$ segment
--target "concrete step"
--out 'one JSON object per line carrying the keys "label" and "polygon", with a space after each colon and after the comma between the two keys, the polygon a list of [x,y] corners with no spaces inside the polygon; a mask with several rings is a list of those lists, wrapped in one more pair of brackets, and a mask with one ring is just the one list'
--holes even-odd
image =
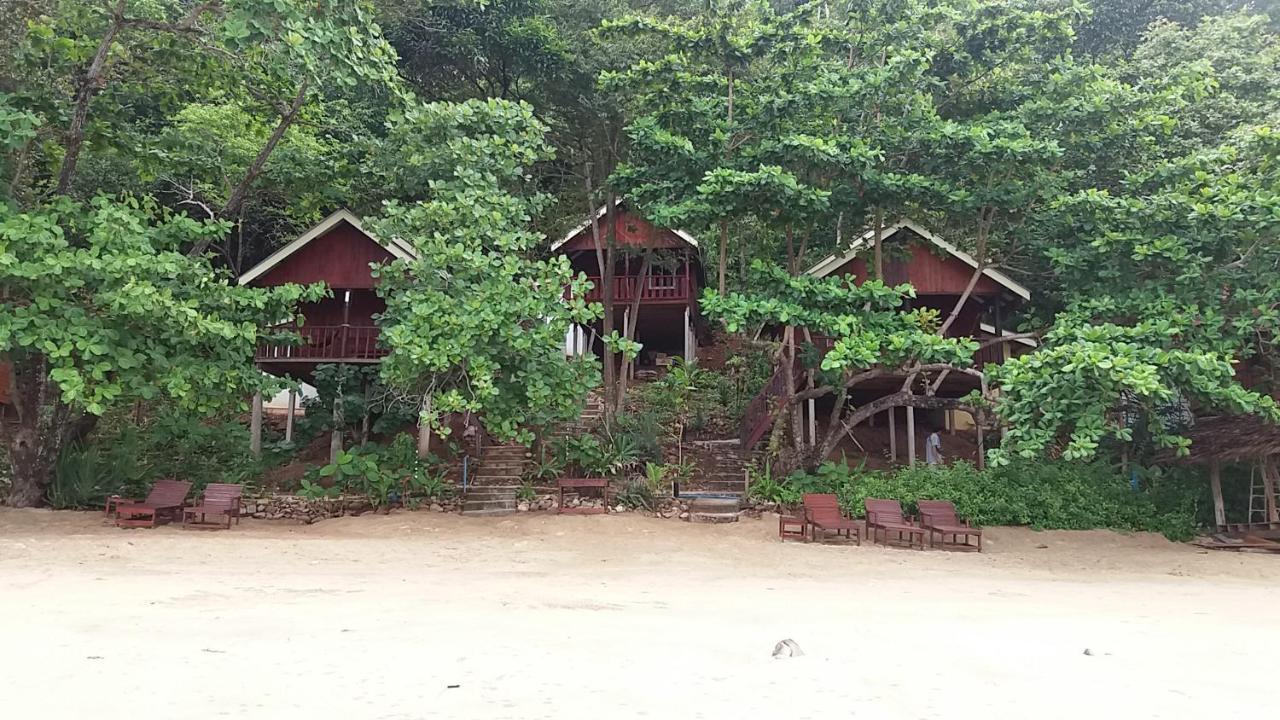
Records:
{"label": "concrete step", "polygon": [[728,513],[712,513],[690,512],[689,522],[705,524],[720,524],[738,522],[739,518],[738,512]]}
{"label": "concrete step", "polygon": [[513,499],[502,499],[500,500],[465,500],[462,505],[462,512],[471,512],[489,510],[507,510],[512,511],[516,510],[517,502]]}
{"label": "concrete step", "polygon": [[461,511],[461,514],[470,517],[502,516],[515,514],[518,511],[513,507],[511,508],[498,508],[474,510],[469,510],[465,508]]}
{"label": "concrete step", "polygon": [[518,484],[521,480],[521,476],[517,474],[504,474],[496,473],[490,474],[482,472],[476,474],[472,477],[472,481],[476,483],[491,486],[508,486],[514,484]]}
{"label": "concrete step", "polygon": [[484,486],[480,487],[474,486],[469,487],[464,495],[464,499],[470,499],[474,498],[483,499],[487,499],[497,497],[508,497],[514,499],[516,492],[516,488],[506,485],[496,485]]}

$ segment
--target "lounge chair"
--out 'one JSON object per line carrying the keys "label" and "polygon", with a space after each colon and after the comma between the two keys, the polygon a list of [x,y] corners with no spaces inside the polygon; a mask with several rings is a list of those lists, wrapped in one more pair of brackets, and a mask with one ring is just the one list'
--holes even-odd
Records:
{"label": "lounge chair", "polygon": [[[952,535],[952,546],[973,547],[969,543],[969,538],[976,538],[977,542],[976,548],[981,553],[982,539],[982,532],[980,528],[973,527],[969,523],[958,518],[954,504],[949,501],[920,500],[917,504],[921,519],[921,523],[929,532],[930,547],[934,545],[935,532],[943,545],[947,545],[945,536]],[[958,542],[961,537],[965,538],[963,542]]]}
{"label": "lounge chair", "polygon": [[230,530],[232,518],[239,523],[242,490],[242,486],[238,484],[211,483],[206,486],[200,503],[183,509],[183,525],[185,529],[195,523],[195,517],[199,517],[199,525],[208,527],[207,516],[225,516],[225,527]]}
{"label": "lounge chair", "polygon": [[924,549],[926,530],[910,521],[903,513],[900,503],[896,500],[874,499],[867,498],[865,502],[868,532],[873,542],[876,542],[876,531],[880,531],[882,539],[881,544],[889,545],[889,534],[894,532],[900,545],[905,535],[908,546]]}
{"label": "lounge chair", "polygon": [[154,527],[160,519],[174,520],[181,511],[191,487],[191,482],[171,480],[159,480],[154,483],[145,500],[133,500],[116,497],[108,498],[106,512],[114,515],[117,527]]}
{"label": "lounge chair", "polygon": [[824,538],[829,533],[833,532],[837,535],[852,539],[859,545],[861,540],[861,528],[858,522],[843,515],[840,509],[837,497],[832,494],[805,494],[803,498],[804,518],[813,539],[818,540],[818,533],[822,532]]}

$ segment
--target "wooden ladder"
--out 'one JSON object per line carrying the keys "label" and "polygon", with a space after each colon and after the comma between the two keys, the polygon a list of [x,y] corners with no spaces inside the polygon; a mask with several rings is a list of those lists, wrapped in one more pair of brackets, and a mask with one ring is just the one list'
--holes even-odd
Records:
{"label": "wooden ladder", "polygon": [[1276,469],[1270,460],[1265,458],[1251,469],[1250,495],[1247,524],[1272,525],[1280,523],[1280,489],[1275,481]]}

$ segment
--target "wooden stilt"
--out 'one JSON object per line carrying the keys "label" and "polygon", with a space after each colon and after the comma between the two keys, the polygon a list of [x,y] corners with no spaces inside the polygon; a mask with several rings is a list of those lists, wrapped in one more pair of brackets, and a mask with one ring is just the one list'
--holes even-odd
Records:
{"label": "wooden stilt", "polygon": [[808,400],[808,427],[809,439],[811,443],[816,445],[818,441],[817,437],[816,410],[816,400],[812,398]]}
{"label": "wooden stilt", "polygon": [[981,417],[975,415],[974,418],[976,431],[977,447],[977,452],[976,465],[978,469],[985,469],[985,440]]}
{"label": "wooden stilt", "polygon": [[297,397],[297,392],[291,389],[288,394],[285,436],[285,443],[293,443]]}
{"label": "wooden stilt", "polygon": [[891,462],[897,462],[896,414],[896,408],[890,407],[887,411],[887,419],[889,435],[890,458]]}
{"label": "wooden stilt", "polygon": [[255,457],[261,457],[262,449],[263,398],[261,392],[253,394],[251,410],[250,435],[250,448],[251,454]]}
{"label": "wooden stilt", "polygon": [[1215,522],[1218,529],[1224,529],[1226,525],[1225,510],[1221,484],[1221,466],[1220,461],[1214,460],[1210,466],[1210,481],[1214,506],[1215,518]]}
{"label": "wooden stilt", "polygon": [[915,422],[914,406],[907,406],[906,410],[907,424],[907,440],[908,462],[909,467],[914,467],[916,463],[916,445]]}

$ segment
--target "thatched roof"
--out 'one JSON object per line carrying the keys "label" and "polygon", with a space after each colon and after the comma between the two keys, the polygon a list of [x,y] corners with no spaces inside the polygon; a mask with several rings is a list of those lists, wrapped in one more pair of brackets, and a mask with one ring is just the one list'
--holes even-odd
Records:
{"label": "thatched roof", "polygon": [[1192,463],[1231,462],[1254,459],[1280,453],[1280,426],[1271,423],[1265,419],[1254,415],[1231,415],[1227,416],[1197,416],[1194,425],[1182,434],[1191,440],[1190,455],[1182,458],[1173,458],[1171,452],[1166,459]]}

